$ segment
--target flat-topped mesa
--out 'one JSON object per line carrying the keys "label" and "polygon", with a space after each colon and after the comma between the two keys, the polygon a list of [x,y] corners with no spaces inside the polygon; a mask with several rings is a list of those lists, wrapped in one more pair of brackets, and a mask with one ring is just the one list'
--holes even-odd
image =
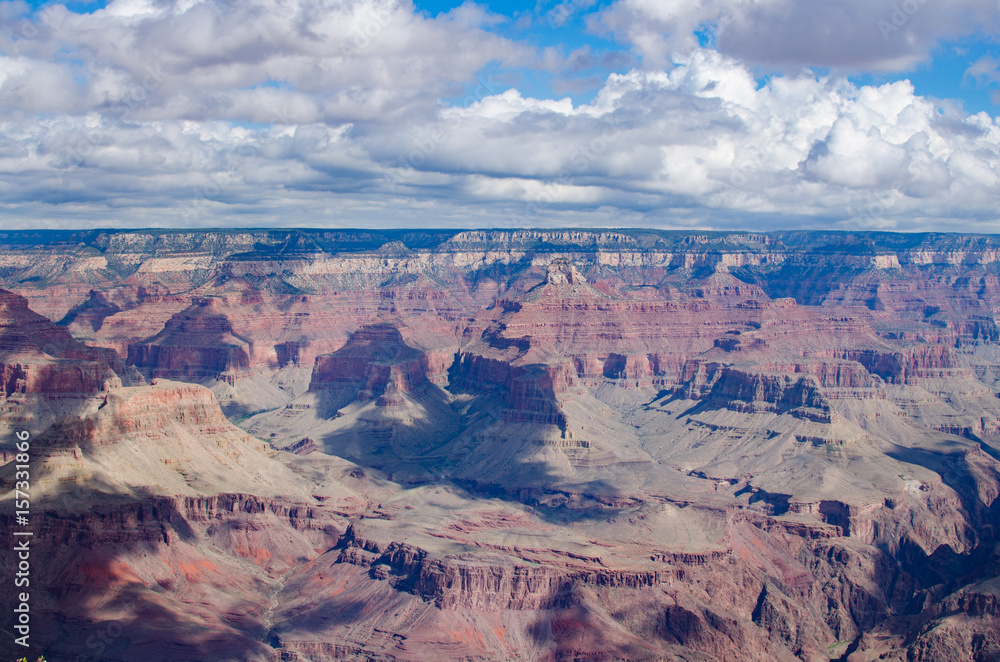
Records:
{"label": "flat-topped mesa", "polygon": [[413,392],[425,386],[428,382],[426,354],[407,344],[396,327],[386,322],[364,326],[353,333],[343,347],[335,352],[317,357],[314,366],[309,391],[329,389],[357,389],[359,399],[379,398],[382,405],[398,404],[402,393]]}
{"label": "flat-topped mesa", "polygon": [[66,329],[56,325],[47,318],[30,310],[26,298],[5,290],[0,290],[0,375],[3,397],[16,393],[95,393],[122,385],[119,376],[123,371],[122,361],[113,350],[90,347],[75,340]]}
{"label": "flat-topped mesa", "polygon": [[159,333],[142,341],[129,344],[127,362],[154,377],[196,382],[208,379],[219,379],[233,384],[239,374],[249,368],[252,351],[252,343],[234,332],[228,317],[217,309],[216,301],[210,298],[194,299],[191,306],[171,317]]}
{"label": "flat-topped mesa", "polygon": [[971,376],[971,370],[961,367],[952,348],[946,345],[921,344],[898,350],[886,349],[843,349],[825,350],[816,354],[858,362],[870,372],[893,384],[913,384],[916,380]]}
{"label": "flat-topped mesa", "polygon": [[681,389],[685,397],[702,398],[711,405],[744,412],[765,412],[786,413],[823,423],[830,423],[832,419],[829,403],[821,391],[817,378],[811,374],[790,374],[770,373],[765,370],[766,366],[747,366],[731,367],[718,364],[703,364],[698,366],[690,381]]}

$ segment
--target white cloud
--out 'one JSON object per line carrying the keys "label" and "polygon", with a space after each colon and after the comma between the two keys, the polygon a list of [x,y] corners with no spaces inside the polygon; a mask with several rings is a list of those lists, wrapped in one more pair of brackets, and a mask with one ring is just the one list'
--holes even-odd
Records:
{"label": "white cloud", "polygon": [[989,56],[985,56],[980,58],[970,65],[966,71],[964,77],[975,79],[981,83],[987,84],[1000,82],[1000,62],[995,58]]}
{"label": "white cloud", "polygon": [[[497,19],[471,3],[431,20],[406,3],[369,0],[260,0],[211,6],[199,0],[150,2],[118,0],[85,17],[55,6],[37,26],[37,33],[0,58],[0,101],[8,111],[0,125],[0,193],[7,225],[118,223],[136,225],[367,224],[555,224],[796,227],[827,226],[1000,230],[994,205],[1000,190],[1000,125],[985,113],[970,117],[939,109],[905,81],[872,87],[800,72],[773,76],[762,86],[740,59],[690,43],[661,70],[647,66],[609,76],[590,104],[531,97],[480,72],[487,63],[501,59],[509,68],[531,59],[534,50],[498,37],[487,29]],[[692,29],[714,11],[734,11],[720,35],[720,48],[739,11],[769,16],[785,1],[662,3],[620,0],[603,18],[645,11],[647,24]],[[439,100],[464,88],[469,97],[457,107]],[[0,2],[0,20],[17,27],[17,15]],[[993,70],[985,62],[968,75],[984,76]],[[540,69],[552,70],[550,54],[540,57]]]}
{"label": "white cloud", "polygon": [[789,68],[820,66],[856,70],[904,70],[925,59],[932,48],[942,40],[978,33],[996,33],[1000,20],[995,0],[899,0],[895,2],[874,2],[870,0],[826,0],[808,3],[798,0],[616,0],[612,5],[590,19],[591,29],[609,32],[632,44],[651,67],[667,66],[674,52],[689,52],[699,47],[696,32],[712,37],[717,47],[723,52],[756,64]]}
{"label": "white cloud", "polygon": [[[0,63],[4,78],[0,94],[6,108],[30,112],[111,112],[126,107],[133,120],[216,119],[264,121],[278,115],[294,122],[332,122],[382,118],[390,122],[404,113],[432,111],[441,95],[456,92],[491,60],[511,65],[530,61],[534,50],[499,37],[485,29],[495,18],[471,3],[433,19],[416,14],[408,0],[249,0],[212,2],[205,0],[113,0],[105,8],[83,16],[56,6],[30,24],[32,36],[2,45],[11,61]],[[14,35],[25,22],[20,18],[0,16],[0,32]]]}

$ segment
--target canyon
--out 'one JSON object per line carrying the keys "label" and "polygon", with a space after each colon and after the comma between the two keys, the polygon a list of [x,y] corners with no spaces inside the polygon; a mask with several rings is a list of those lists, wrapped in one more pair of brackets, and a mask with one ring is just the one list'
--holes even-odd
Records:
{"label": "canyon", "polygon": [[[457,661],[538,660],[981,662],[1000,659],[1000,237],[981,235],[807,232],[744,233],[576,230],[381,231],[320,230],[0,232],[0,453],[0,534],[12,539],[15,432],[30,432],[33,651],[51,660]],[[0,568],[5,604],[13,604],[13,563]]]}

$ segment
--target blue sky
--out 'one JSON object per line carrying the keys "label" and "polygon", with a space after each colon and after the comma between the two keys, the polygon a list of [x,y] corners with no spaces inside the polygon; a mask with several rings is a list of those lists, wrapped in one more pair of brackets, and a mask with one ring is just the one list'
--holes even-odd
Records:
{"label": "blue sky", "polygon": [[[973,63],[985,57],[997,57],[1000,51],[994,37],[975,34],[956,41],[941,41],[927,51],[926,59],[914,66],[891,72],[875,72],[847,69],[832,71],[860,84],[878,84],[903,79],[911,80],[918,94],[930,97],[958,101],[970,113],[985,112],[996,115],[998,111],[995,95],[1000,89],[998,82],[967,77],[966,72]],[[495,1],[480,3],[506,20],[497,25],[495,31],[513,39],[528,40],[535,44],[571,50],[586,46],[595,52],[628,54],[628,45],[618,43],[608,35],[587,29],[586,17],[608,6],[611,2],[569,2],[565,22],[554,28],[555,22],[546,19],[560,3],[541,0],[537,2],[511,2]],[[446,0],[415,1],[416,8],[433,16],[451,10],[463,3]],[[525,87],[541,93],[558,94],[550,88],[552,77],[532,77],[530,73],[521,73],[527,80]],[[589,100],[597,87],[571,94],[575,100]],[[758,66],[754,70],[760,80],[773,73],[768,66]],[[831,74],[831,67],[813,66],[818,74]],[[902,32],[887,31],[890,38],[906,38]],[[619,71],[624,67],[618,66],[604,71]],[[891,25],[892,14],[889,10],[887,21]]]}
{"label": "blue sky", "polygon": [[927,61],[902,72],[872,74],[864,72],[851,75],[851,79],[863,84],[880,84],[887,81],[906,79],[912,82],[918,94],[933,98],[960,102],[968,113],[985,112],[996,116],[1000,107],[995,96],[1000,88],[995,80],[986,80],[965,74],[971,66],[984,58],[996,58],[1000,50],[996,44],[982,38],[964,42],[942,43],[932,51]]}
{"label": "blue sky", "polygon": [[539,0],[531,2],[420,0],[106,0],[68,3],[0,0],[0,218],[11,227],[263,225],[398,226],[647,226],[681,228],[812,228],[1000,231],[1000,123],[1000,15],[993,0],[824,0]]}
{"label": "blue sky", "polygon": [[[553,85],[554,77],[523,68],[508,73],[521,84],[521,88],[539,94],[546,93],[553,96],[569,91],[574,100],[588,101],[600,87],[590,84],[595,75],[627,69],[630,55],[628,44],[619,43],[609,35],[587,27],[587,18],[612,4],[609,0],[572,0],[561,2],[551,0],[523,1],[490,0],[477,3],[500,19],[488,29],[493,32],[515,40],[569,52],[587,46],[592,52],[620,56],[608,59],[611,66],[597,66],[579,73],[580,87]],[[890,72],[875,72],[814,66],[816,73],[842,75],[860,84],[878,84],[906,78],[913,83],[919,95],[957,101],[970,113],[985,112],[997,115],[1000,86],[999,81],[972,77],[965,73],[976,61],[990,57],[997,58],[1000,51],[994,35],[972,34],[960,40],[942,40],[926,51],[925,59],[913,66]],[[57,3],[50,0],[28,0],[27,5],[35,9],[61,3],[74,13],[90,13],[106,7],[106,0],[98,0]],[[434,18],[464,4],[451,0],[416,0],[413,4],[416,10]],[[774,73],[768,66],[757,66],[754,72],[760,80]],[[905,33],[890,31],[890,38],[905,39]],[[891,11],[887,11],[887,21],[891,23]],[[500,71],[495,66],[485,71]]]}
{"label": "blue sky", "polygon": [[[570,97],[577,103],[584,103],[592,99],[609,72],[625,72],[632,60],[627,48],[610,37],[587,29],[586,17],[609,3],[589,0],[564,3],[565,9],[559,10],[560,2],[487,2],[479,3],[501,19],[490,30],[513,41],[525,41],[541,48],[551,48],[567,54],[585,47],[592,53],[605,59],[599,64],[576,71],[564,81],[549,72],[542,72],[526,67],[504,72],[501,67],[489,67],[486,73],[493,73],[496,77],[505,73],[504,80],[533,96]],[[414,2],[416,9],[434,17],[447,12],[463,4],[457,1]],[[462,96],[449,100],[461,103]]]}

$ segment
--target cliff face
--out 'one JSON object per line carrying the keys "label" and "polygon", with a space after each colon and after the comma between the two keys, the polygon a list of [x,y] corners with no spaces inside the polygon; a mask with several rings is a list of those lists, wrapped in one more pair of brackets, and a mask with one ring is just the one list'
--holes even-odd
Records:
{"label": "cliff face", "polygon": [[[49,243],[0,247],[0,320],[0,424],[32,431],[32,498],[40,641],[48,660],[74,655],[101,640],[103,659],[390,660],[952,660],[977,662],[1000,655],[996,608],[1000,427],[998,327],[1000,243],[994,237],[823,233],[683,233],[568,231],[92,232]],[[0,491],[15,484],[11,436],[0,444]],[[0,586],[13,586],[8,567],[0,570]],[[0,532],[17,528],[0,516]]]}
{"label": "cliff face", "polygon": [[[268,660],[271,649],[258,641],[266,631],[268,596],[280,586],[279,577],[336,543],[347,524],[336,508],[349,506],[354,496],[348,489],[333,493],[326,508],[314,494],[317,489],[275,458],[275,452],[226,420],[210,391],[200,386],[160,381],[150,386],[109,388],[104,392],[74,399],[76,406],[30,440],[29,461],[32,489],[32,614],[52,625],[38,629],[38,640],[53,660],[76,655],[79,650],[126,659],[168,655],[184,659],[212,659],[239,651],[242,659]],[[13,461],[0,469],[0,492],[12,495],[18,479]],[[9,513],[0,518],[0,529],[10,532],[16,526]],[[13,586],[13,568],[2,573]],[[87,644],[102,641],[100,650]],[[130,605],[124,617],[120,605]]]}
{"label": "cliff face", "polygon": [[232,382],[239,371],[249,368],[252,347],[248,341],[234,334],[231,323],[225,315],[217,311],[217,304],[209,298],[197,301],[183,311],[174,315],[159,333],[148,339],[129,345],[126,362],[148,373],[153,377],[180,378],[195,381],[207,378],[219,378]]}
{"label": "cliff face", "polygon": [[121,361],[113,351],[92,348],[76,341],[66,330],[55,325],[48,319],[31,311],[25,298],[4,290],[0,290],[0,377],[5,398],[17,393],[95,393],[121,383],[116,371],[123,372]]}
{"label": "cliff face", "polygon": [[844,349],[832,352],[833,357],[856,361],[872,374],[880,377],[893,384],[919,383],[920,379],[933,378],[964,377],[971,376],[969,370],[960,366],[951,347],[944,345],[921,345],[897,351],[861,350]]}
{"label": "cliff face", "polygon": [[763,374],[732,368],[725,368],[715,382],[707,396],[709,402],[742,411],[753,411],[757,410],[794,413],[820,421],[829,423],[829,404],[823,396],[816,381],[811,378],[802,377],[795,379],[786,375]]}
{"label": "cliff face", "polygon": [[492,359],[476,354],[460,354],[453,366],[450,376],[455,387],[501,394],[505,405],[501,415],[505,421],[554,425],[565,430],[566,420],[557,401],[557,393],[566,392],[572,382],[567,366],[514,366],[509,363]]}
{"label": "cliff face", "polygon": [[427,383],[429,371],[435,369],[440,373],[440,367],[424,354],[406,344],[398,329],[389,324],[376,324],[363,327],[351,335],[344,347],[331,354],[316,357],[309,389],[313,391],[325,389],[348,388],[360,391],[362,399],[381,396],[387,391],[406,392],[416,391]]}

